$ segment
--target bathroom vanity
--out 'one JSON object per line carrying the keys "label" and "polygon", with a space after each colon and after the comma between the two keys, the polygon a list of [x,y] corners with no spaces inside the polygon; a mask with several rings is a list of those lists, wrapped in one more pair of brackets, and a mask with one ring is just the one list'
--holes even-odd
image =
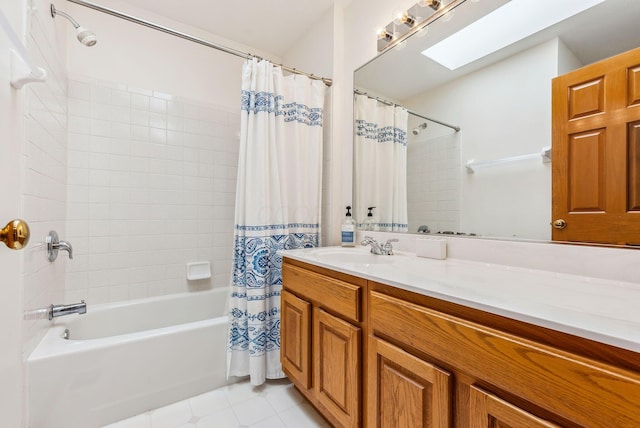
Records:
{"label": "bathroom vanity", "polygon": [[639,285],[549,272],[457,260],[434,260],[417,258],[412,254],[373,256],[364,249],[321,248],[283,252],[282,335],[282,368],[299,390],[335,427],[640,427],[640,322],[633,303],[640,295]]}

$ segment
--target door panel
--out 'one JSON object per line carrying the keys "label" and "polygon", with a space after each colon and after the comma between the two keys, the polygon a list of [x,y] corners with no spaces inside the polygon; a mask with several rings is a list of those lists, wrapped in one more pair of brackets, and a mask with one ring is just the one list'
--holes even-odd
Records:
{"label": "door panel", "polygon": [[[552,211],[552,223],[560,227],[552,229],[552,240],[620,244],[640,244],[640,185],[638,157],[638,124],[640,120],[640,48],[639,48],[559,76],[553,80]],[[555,220],[565,220],[566,227],[562,228],[563,224]]]}

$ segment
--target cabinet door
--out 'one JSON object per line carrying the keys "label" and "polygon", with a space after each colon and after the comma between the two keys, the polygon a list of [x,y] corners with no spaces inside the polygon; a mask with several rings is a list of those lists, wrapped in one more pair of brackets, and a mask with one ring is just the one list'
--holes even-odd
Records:
{"label": "cabinet door", "polygon": [[360,423],[360,397],[361,373],[360,369],[361,353],[361,329],[318,308],[314,308],[313,356],[314,362],[314,389],[318,402],[325,407],[340,427],[358,427]]}
{"label": "cabinet door", "polygon": [[281,296],[281,361],[284,371],[290,379],[300,387],[305,389],[309,389],[311,385],[311,371],[310,367],[311,343],[311,304],[303,300],[288,292],[283,290]]}
{"label": "cabinet door", "polygon": [[445,428],[450,426],[451,414],[451,377],[449,373],[412,355],[397,347],[371,336],[369,340],[368,391],[368,421],[373,428]]}
{"label": "cabinet door", "polygon": [[474,386],[471,386],[470,409],[471,428],[517,428],[521,427],[534,428],[557,428],[559,426],[539,418],[509,403]]}

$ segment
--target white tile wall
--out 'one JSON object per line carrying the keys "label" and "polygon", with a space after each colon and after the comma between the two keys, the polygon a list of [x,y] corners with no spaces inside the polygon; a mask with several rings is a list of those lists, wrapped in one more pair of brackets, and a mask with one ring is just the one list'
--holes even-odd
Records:
{"label": "white tile wall", "polygon": [[[180,98],[153,90],[73,76],[69,81],[69,122],[67,234],[78,256],[67,266],[67,300],[85,299],[90,303],[125,300],[228,285],[232,260],[233,224],[239,136],[239,112],[227,108]],[[186,262],[209,260],[212,266],[212,280],[186,281]]]}
{"label": "white tile wall", "polygon": [[460,230],[460,195],[459,190],[460,174],[460,146],[458,138],[455,134],[447,135],[434,138],[425,138],[422,132],[417,136],[409,135],[407,150],[407,183],[409,232],[416,233],[420,225],[427,225],[433,233],[441,231],[465,232]]}
{"label": "white tile wall", "polygon": [[47,7],[36,7],[32,10],[26,45],[34,63],[44,67],[48,74],[46,82],[26,85],[22,90],[26,96],[25,119],[25,137],[23,141],[23,166],[22,189],[23,217],[29,223],[31,234],[30,243],[22,253],[23,297],[24,320],[23,325],[23,354],[25,358],[32,351],[43,336],[49,324],[44,309],[52,303],[63,303],[64,293],[65,266],[67,262],[63,256],[57,263],[49,263],[42,243],[50,230],[56,230],[64,239],[65,233],[67,145],[67,107],[66,103],[67,81],[64,57],[59,54],[50,15],[46,14]]}

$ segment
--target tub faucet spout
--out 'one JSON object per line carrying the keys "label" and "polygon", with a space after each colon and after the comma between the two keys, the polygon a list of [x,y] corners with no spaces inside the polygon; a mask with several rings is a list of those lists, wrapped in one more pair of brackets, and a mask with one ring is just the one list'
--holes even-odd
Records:
{"label": "tub faucet spout", "polygon": [[80,314],[84,314],[87,312],[86,305],[85,301],[83,299],[80,303],[76,303],[67,305],[50,305],[48,312],[48,319],[51,321],[54,317],[58,317],[75,313]]}

